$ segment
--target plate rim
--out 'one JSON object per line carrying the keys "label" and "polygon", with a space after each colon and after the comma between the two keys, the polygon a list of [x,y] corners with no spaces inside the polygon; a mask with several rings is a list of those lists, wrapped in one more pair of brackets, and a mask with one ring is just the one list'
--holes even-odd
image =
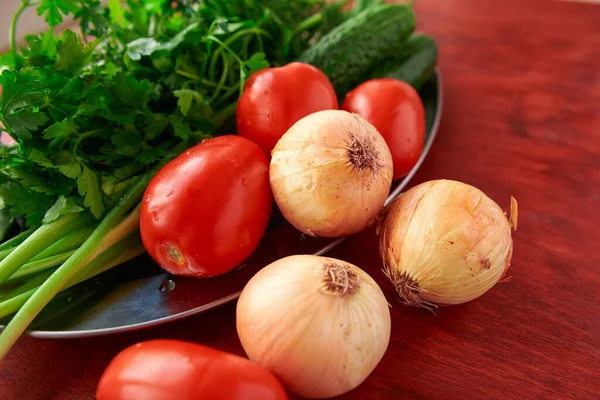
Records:
{"label": "plate rim", "polygon": [[[238,291],[215,301],[175,314],[155,319],[148,321],[115,327],[83,330],[57,331],[35,330],[29,330],[24,333],[25,336],[48,339],[65,339],[89,337],[102,336],[139,330],[160,325],[165,323],[179,320],[222,306],[235,300],[241,295],[241,291]],[[391,201],[397,197],[410,182],[426,159],[437,135],[441,121],[443,105],[443,87],[442,78],[439,66],[436,66],[433,75],[437,82],[437,104],[435,110],[435,117],[431,128],[431,132],[420,156],[416,164],[397,187],[393,190],[385,201],[384,205],[388,205]],[[323,255],[342,243],[348,237],[343,237],[335,240],[316,251],[313,255]],[[0,326],[1,332],[5,326]]]}

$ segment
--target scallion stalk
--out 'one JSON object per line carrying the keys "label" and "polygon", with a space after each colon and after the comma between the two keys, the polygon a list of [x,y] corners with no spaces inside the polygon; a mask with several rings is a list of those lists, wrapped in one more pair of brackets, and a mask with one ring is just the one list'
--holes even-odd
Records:
{"label": "scallion stalk", "polygon": [[[114,239],[108,236],[124,215],[140,202],[143,193],[152,176],[151,172],[147,173],[135,183],[106,216],[90,236],[65,263],[60,266],[30,297],[11,320],[0,335],[0,359],[2,359],[33,320],[50,301],[58,293],[89,263],[100,246],[111,241],[115,242],[123,238]],[[39,230],[52,226],[53,224],[40,227]],[[41,250],[37,248],[36,253]]]}
{"label": "scallion stalk", "polygon": [[[29,229],[22,232],[10,239],[0,244],[0,254],[8,250],[11,250],[20,244],[25,240],[32,234],[34,233],[34,229]],[[1,259],[5,258],[0,255]]]}
{"label": "scallion stalk", "polygon": [[0,284],[2,284],[22,266],[41,251],[57,241],[57,239],[86,225],[90,222],[90,216],[77,214],[72,213],[65,215],[57,220],[40,227],[8,255],[5,259],[0,262]]}
{"label": "scallion stalk", "polygon": [[95,224],[87,225],[64,236],[51,245],[47,248],[36,255],[29,261],[37,261],[69,251],[78,248],[91,234],[97,225],[97,221]]}
{"label": "scallion stalk", "polygon": [[29,262],[25,264],[10,277],[7,281],[9,281],[22,278],[48,269],[60,265],[67,260],[75,253],[76,249],[66,251],[66,252]]}
{"label": "scallion stalk", "polygon": [[[128,236],[105,251],[91,262],[73,278],[68,283],[61,291],[72,287],[104,272],[128,261],[144,253],[145,249],[139,235],[139,231],[135,231]],[[23,285],[7,295],[0,303],[0,318],[4,318],[18,311],[53,272],[51,271],[44,271],[46,272],[28,281]]]}

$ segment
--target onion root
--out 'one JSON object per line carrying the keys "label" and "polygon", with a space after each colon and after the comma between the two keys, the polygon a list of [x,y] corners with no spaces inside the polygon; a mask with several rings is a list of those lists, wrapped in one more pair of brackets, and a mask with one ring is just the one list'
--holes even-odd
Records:
{"label": "onion root", "polygon": [[383,271],[387,278],[391,281],[400,297],[400,302],[407,305],[423,308],[433,312],[433,308],[437,308],[437,305],[426,300],[421,297],[420,294],[423,290],[419,286],[417,281],[412,278],[405,272],[401,272],[385,264]]}
{"label": "onion root", "polygon": [[343,296],[345,295],[350,296],[356,293],[360,287],[360,282],[359,275],[348,266],[332,262],[324,265],[322,269],[322,275],[320,291],[325,294]]}

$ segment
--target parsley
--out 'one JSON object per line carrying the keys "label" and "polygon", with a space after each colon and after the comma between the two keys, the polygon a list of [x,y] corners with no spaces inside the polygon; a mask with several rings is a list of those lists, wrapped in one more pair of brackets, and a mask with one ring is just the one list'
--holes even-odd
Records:
{"label": "parsley", "polygon": [[59,25],[63,20],[63,16],[78,11],[78,7],[74,4],[75,2],[68,0],[41,0],[40,4],[37,9],[37,14],[41,16],[44,15],[46,21],[50,26],[54,27]]}
{"label": "parsley", "polygon": [[60,196],[51,208],[48,209],[44,216],[43,222],[48,223],[53,221],[59,218],[60,216],[71,213],[77,213],[84,210],[79,205],[77,200],[72,197],[68,197]]}

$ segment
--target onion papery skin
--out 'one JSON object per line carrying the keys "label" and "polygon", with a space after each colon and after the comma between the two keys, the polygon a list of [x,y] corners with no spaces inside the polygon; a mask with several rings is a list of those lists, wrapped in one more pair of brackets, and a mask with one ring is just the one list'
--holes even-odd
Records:
{"label": "onion papery skin", "polygon": [[366,228],[373,222],[385,203],[392,184],[393,165],[390,150],[381,134],[361,116],[339,110],[327,110],[311,114],[296,122],[281,138],[273,150],[270,168],[270,181],[276,203],[284,216],[293,226],[307,235],[326,237],[338,237],[352,235]]}
{"label": "onion papery skin", "polygon": [[[337,259],[308,255],[294,255],[278,260],[262,269],[252,278],[244,289],[238,301],[236,318],[238,334],[243,347],[249,359],[272,372],[290,392],[305,398],[327,398],[337,396],[352,390],[363,382],[384,356],[390,340],[391,322],[388,303],[378,284],[365,272],[353,265]],[[323,266],[334,265],[346,267],[354,274],[356,285],[345,294],[329,292],[323,281]]]}
{"label": "onion papery skin", "polygon": [[[449,180],[435,180],[418,185],[403,193],[386,207],[378,231],[380,235],[380,251],[386,274],[395,286],[402,303],[429,308],[439,305],[453,305],[468,302],[481,296],[495,285],[505,274],[511,263],[513,244],[511,233],[511,223],[501,208],[480,190],[465,183]],[[513,198],[515,214],[516,203]]]}

